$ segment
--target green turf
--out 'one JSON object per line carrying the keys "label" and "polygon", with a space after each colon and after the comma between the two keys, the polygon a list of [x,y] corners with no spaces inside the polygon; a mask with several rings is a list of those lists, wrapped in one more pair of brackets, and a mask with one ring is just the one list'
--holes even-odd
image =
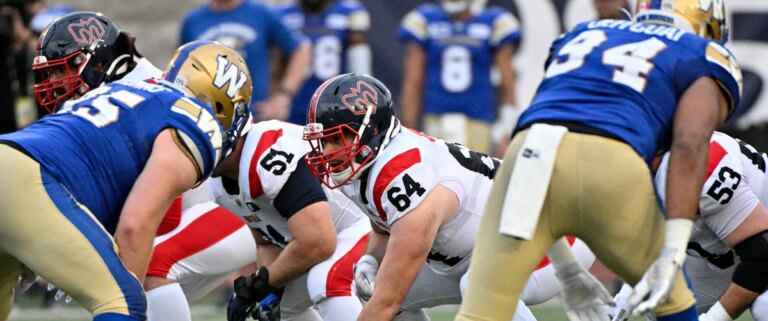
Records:
{"label": "green turf", "polygon": [[[50,310],[31,309],[17,310],[10,321],[48,321],[52,320],[61,321],[88,321],[90,319],[84,311],[78,308],[72,307],[57,307]],[[567,320],[561,307],[555,305],[550,304],[534,307],[532,309],[534,313],[539,321],[563,321]],[[211,306],[197,306],[193,308],[193,321],[225,321],[224,309],[219,308],[215,308]],[[451,321],[455,313],[455,308],[442,308],[430,311],[431,316],[433,321]],[[736,321],[752,321],[751,317],[746,313]],[[641,321],[641,319],[635,319],[634,321]]]}

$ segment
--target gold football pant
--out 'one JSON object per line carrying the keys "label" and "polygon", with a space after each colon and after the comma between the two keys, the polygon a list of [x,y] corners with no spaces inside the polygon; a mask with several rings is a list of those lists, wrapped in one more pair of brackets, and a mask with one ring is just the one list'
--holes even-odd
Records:
{"label": "gold football pant", "polygon": [[[652,177],[646,164],[628,144],[595,135],[566,133],[559,147],[549,187],[533,239],[527,242],[499,234],[500,212],[517,154],[528,132],[524,131],[515,136],[508,149],[501,167],[496,176],[477,237],[471,263],[470,283],[456,321],[507,321],[512,319],[518,298],[529,276],[553,243],[565,234],[574,235],[583,240],[602,262],[626,281],[634,285],[658,256],[663,245],[665,221],[660,211],[652,182]],[[657,315],[661,316],[680,312],[693,305],[694,299],[679,271],[668,300],[657,308]]]}
{"label": "gold football pant", "polygon": [[97,316],[95,320],[144,320],[146,303],[142,287],[138,281],[124,266],[119,259],[116,246],[111,237],[91,213],[74,199],[60,183],[40,168],[39,164],[20,151],[0,142],[0,167],[10,170],[0,176],[0,320],[6,320],[12,301],[12,290],[22,269],[22,264],[70,295],[84,307]]}

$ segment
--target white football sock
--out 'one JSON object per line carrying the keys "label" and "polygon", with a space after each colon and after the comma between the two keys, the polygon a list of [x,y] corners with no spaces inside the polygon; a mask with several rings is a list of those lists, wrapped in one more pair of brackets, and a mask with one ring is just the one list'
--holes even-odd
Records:
{"label": "white football sock", "polygon": [[161,286],[146,292],[147,304],[147,321],[191,321],[191,315],[189,305],[185,295],[181,287],[178,283],[173,283]]}

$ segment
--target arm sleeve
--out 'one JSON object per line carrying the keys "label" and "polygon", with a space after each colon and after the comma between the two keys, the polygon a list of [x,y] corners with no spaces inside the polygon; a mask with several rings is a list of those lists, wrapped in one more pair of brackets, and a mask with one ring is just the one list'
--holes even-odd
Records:
{"label": "arm sleeve", "polygon": [[291,55],[298,47],[300,43],[304,41],[304,37],[297,32],[291,31],[281,20],[277,13],[269,9],[265,9],[266,11],[265,15],[267,19],[268,29],[268,34],[269,44],[278,46],[286,55]]}
{"label": "arm sleeve", "polygon": [[398,34],[398,38],[404,42],[414,42],[424,46],[427,39],[427,21],[425,16],[417,10],[414,10],[406,15],[403,19]]}
{"label": "arm sleeve", "polygon": [[280,214],[287,219],[304,208],[316,202],[327,201],[327,198],[317,178],[312,175],[303,157],[299,160],[297,168],[293,171],[273,202],[273,204]]}

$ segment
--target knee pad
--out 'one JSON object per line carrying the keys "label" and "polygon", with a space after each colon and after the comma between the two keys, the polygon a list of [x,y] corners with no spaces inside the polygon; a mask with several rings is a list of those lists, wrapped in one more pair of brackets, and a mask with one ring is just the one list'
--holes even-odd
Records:
{"label": "knee pad", "polygon": [[753,292],[762,293],[768,290],[768,260],[768,231],[764,231],[746,239],[735,246],[734,249],[741,261],[736,268],[732,279],[734,283]]}

